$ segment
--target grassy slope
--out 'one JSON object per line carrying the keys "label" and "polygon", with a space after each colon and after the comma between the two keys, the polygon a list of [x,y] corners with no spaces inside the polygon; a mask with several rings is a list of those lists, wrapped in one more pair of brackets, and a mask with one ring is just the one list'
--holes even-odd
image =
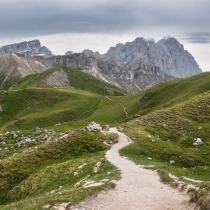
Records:
{"label": "grassy slope", "polygon": [[28,75],[21,80],[19,85],[14,89],[18,90],[21,89],[28,87],[42,87],[40,88],[52,87],[45,83],[45,80],[54,72],[58,70],[62,70],[63,71],[67,74],[69,82],[70,82],[70,87],[73,88],[90,92],[102,95],[108,95],[108,91],[106,90],[113,90],[115,96],[116,95],[122,95],[127,93],[127,92],[115,86],[105,82],[102,80],[91,75],[85,73],[77,69],[72,68],[70,67],[60,66],[56,66],[43,72],[39,74]]}
{"label": "grassy slope", "polygon": [[162,108],[171,107],[175,105],[188,100],[194,97],[198,96],[206,91],[210,90],[210,73],[207,72],[184,79],[177,79],[159,84],[141,93],[137,94],[133,96],[121,97],[117,97],[117,101],[118,100],[125,105],[128,112],[132,114],[135,114],[139,112],[140,115],[144,115],[160,109]]}
{"label": "grassy slope", "polygon": [[[159,110],[148,114],[124,125],[125,129],[124,131],[135,143],[121,150],[121,154],[128,157],[136,163],[144,165],[153,165],[152,169],[158,169],[158,172],[162,181],[177,186],[179,182],[186,183],[192,183],[199,186],[198,190],[192,189],[190,191],[190,202],[194,202],[198,204],[202,210],[206,210],[210,208],[210,176],[210,142],[209,138],[210,134],[210,91],[207,91],[186,101],[168,108]],[[199,138],[203,141],[203,145],[197,147],[193,146],[195,138]],[[198,185],[198,184],[185,179],[184,177],[204,181],[204,183]],[[169,173],[176,176],[179,180],[173,180],[169,175]],[[175,161],[174,164],[170,164],[171,160]]]}
{"label": "grassy slope", "polygon": [[61,123],[69,121],[72,121],[81,116],[86,112],[98,106],[100,102],[103,97],[98,95],[92,94],[87,93],[79,91],[68,91],[53,89],[30,88],[17,91],[14,91],[7,95],[2,99],[2,106],[4,111],[1,116],[1,125],[8,128],[31,129],[37,126],[44,127],[52,126],[57,123]]}
{"label": "grassy slope", "polygon": [[[99,141],[108,138],[99,133],[89,132],[82,129],[79,129],[66,138],[58,141],[50,141],[45,144],[38,145],[25,150],[1,161],[0,182],[0,209],[39,209],[45,204],[50,204],[58,202],[70,202],[72,204],[79,201],[85,197],[107,187],[111,187],[114,185],[109,182],[100,187],[93,187],[86,189],[81,186],[88,180],[92,180],[96,182],[106,178],[111,179],[119,178],[119,173],[114,166],[113,166],[104,159],[104,152],[108,147]],[[101,162],[98,172],[94,172],[94,168],[97,162]],[[110,175],[106,175],[108,171]],[[78,167],[85,164],[83,167]]]}
{"label": "grassy slope", "polygon": [[[151,164],[155,163],[156,166],[174,174],[178,176],[187,176],[195,179],[208,180],[209,182],[210,162],[210,143],[209,139],[210,131],[210,91],[206,91],[198,96],[194,95],[191,99],[171,107],[159,110],[139,118],[135,121],[125,124],[125,133],[129,135],[136,143],[122,150],[122,154],[128,156],[138,163],[147,164]],[[193,146],[194,138],[201,138],[203,142],[203,146],[197,147]],[[170,160],[174,160],[175,164],[171,165],[169,164]],[[153,160],[147,160],[147,157],[152,157]],[[186,171],[182,169],[186,167]]]}
{"label": "grassy slope", "polygon": [[[64,130],[67,126],[75,127],[79,127],[90,122],[91,119],[84,122],[83,119],[94,113],[104,98],[105,95],[109,95],[107,90],[112,90],[114,95],[122,95],[126,92],[118,88],[117,88],[79,70],[74,69],[67,67],[57,66],[40,74],[29,75],[23,78],[18,86],[11,92],[1,98],[1,104],[4,111],[0,117],[0,125],[2,129],[31,129],[37,126],[42,127],[51,127],[58,123],[66,123],[63,127]],[[61,69],[67,73],[71,87],[61,89],[48,87],[45,83],[45,79],[58,69]],[[108,119],[105,115],[100,122],[109,123],[111,115]],[[124,122],[125,115],[121,113],[119,122]]]}

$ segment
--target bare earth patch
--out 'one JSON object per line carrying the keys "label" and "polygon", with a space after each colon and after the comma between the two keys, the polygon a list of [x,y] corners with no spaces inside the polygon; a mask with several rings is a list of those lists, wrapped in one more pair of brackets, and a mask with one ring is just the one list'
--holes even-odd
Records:
{"label": "bare earth patch", "polygon": [[127,138],[125,134],[118,132],[114,127],[109,131],[114,132],[119,134],[119,143],[116,144],[107,152],[106,157],[107,159],[121,170],[122,174],[122,179],[116,182],[116,188],[106,191],[104,191],[97,195],[90,197],[84,201],[77,205],[68,209],[73,210],[129,210],[162,210],[166,209],[171,210],[191,210],[196,208],[188,203],[189,197],[186,193],[182,192],[178,192],[178,190],[171,187],[160,182],[158,174],[154,171],[145,169],[141,166],[137,165],[123,157],[119,156],[118,150],[125,146],[126,146],[130,143]]}

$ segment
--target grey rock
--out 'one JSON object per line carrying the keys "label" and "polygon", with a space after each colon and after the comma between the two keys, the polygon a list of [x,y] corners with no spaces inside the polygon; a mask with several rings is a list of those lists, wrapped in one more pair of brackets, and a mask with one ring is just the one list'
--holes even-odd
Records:
{"label": "grey rock", "polygon": [[43,139],[45,142],[48,138],[48,135],[46,134]]}
{"label": "grey rock", "polygon": [[0,113],[4,112],[3,111],[3,109],[1,105],[0,106]]}
{"label": "grey rock", "polygon": [[15,133],[13,133],[13,139],[17,139],[18,137],[19,136]]}
{"label": "grey rock", "polygon": [[101,57],[100,53],[98,51],[94,52],[92,50],[86,49],[81,52],[85,54],[87,54],[85,55],[96,57],[94,58],[100,59]]}
{"label": "grey rock", "polygon": [[176,162],[174,160],[170,160],[170,164],[174,164]]}
{"label": "grey rock", "polygon": [[67,55],[72,55],[74,53],[72,51],[68,51],[64,54]]}
{"label": "grey rock", "polygon": [[125,129],[123,127],[119,126],[118,125],[117,129],[120,133],[121,132]]}
{"label": "grey rock", "polygon": [[57,124],[53,125],[56,127],[62,125],[59,123]]}
{"label": "grey rock", "polygon": [[202,72],[198,65],[190,53],[184,49],[183,45],[178,42],[175,38],[170,37],[166,37],[155,43],[154,40],[147,40],[142,37],[137,38],[132,42],[128,42],[124,44],[118,44],[114,47],[110,47],[106,54],[99,56],[106,60],[114,60],[119,62],[122,64],[128,64],[132,65],[139,64],[148,64],[153,65],[160,68],[160,71],[175,77],[188,77]]}
{"label": "grey rock", "polygon": [[11,135],[11,133],[7,131],[7,133],[6,131],[4,135],[7,137]]}
{"label": "grey rock", "polygon": [[35,132],[36,135],[40,135],[41,131],[42,130],[38,127],[36,127]]}
{"label": "grey rock", "polygon": [[93,121],[94,122],[92,122],[87,126],[87,130],[93,132],[91,131],[96,132],[101,132],[101,128],[102,130],[101,126]]}
{"label": "grey rock", "polygon": [[70,85],[70,81],[69,83],[68,75],[61,69],[59,69],[55,71],[45,80],[45,83],[51,86],[56,87],[69,87]]}
{"label": "grey rock", "polygon": [[27,145],[25,144],[33,145],[37,144],[37,141],[35,139],[27,138],[24,137],[23,140],[22,140],[17,143],[16,142],[16,147],[20,148],[21,147]]}
{"label": "grey rock", "polygon": [[194,141],[193,146],[198,146],[203,145],[203,143],[201,139],[199,138],[195,138],[195,143]]}

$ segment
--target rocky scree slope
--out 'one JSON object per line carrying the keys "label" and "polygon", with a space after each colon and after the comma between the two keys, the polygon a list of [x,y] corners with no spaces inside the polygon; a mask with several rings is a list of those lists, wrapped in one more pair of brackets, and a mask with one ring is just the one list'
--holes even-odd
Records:
{"label": "rocky scree slope", "polygon": [[109,61],[117,61],[123,64],[128,64],[133,65],[138,64],[142,64],[142,63],[151,65],[158,66],[162,72],[177,77],[183,78],[198,74],[202,72],[198,65],[194,59],[194,58],[188,51],[184,49],[183,45],[178,42],[175,38],[170,37],[164,38],[157,42],[154,42],[154,40],[148,40],[142,37],[138,37],[132,42],[128,42],[124,44],[120,43],[114,47],[110,47],[106,54],[101,55],[97,52],[94,52],[90,50],[85,50],[83,51],[85,54],[93,56],[97,58],[102,58]]}
{"label": "rocky scree slope", "polygon": [[76,68],[82,70],[82,71],[93,75],[105,81],[114,85],[122,88],[129,92],[136,93],[149,88],[161,82],[173,79],[173,77],[166,74],[162,73],[158,67],[148,64],[144,64],[126,65],[121,64],[115,61],[106,61],[102,59],[97,59],[93,56],[89,56],[83,53],[79,53],[81,54],[77,54],[62,56],[54,56],[50,58],[44,59],[37,56],[37,60],[45,66],[51,66],[61,65]]}
{"label": "rocky scree slope", "polygon": [[0,55],[0,89],[6,90],[11,88],[15,86],[19,81],[21,78],[27,75],[41,72],[45,70],[47,68],[37,61],[36,61],[29,57],[22,54],[12,53],[6,53],[8,54],[4,54]]}
{"label": "rocky scree slope", "polygon": [[52,52],[46,47],[45,46],[41,46],[41,44],[39,40],[32,40],[27,42],[25,41],[20,43],[10,44],[12,45],[7,45],[0,47],[0,55],[3,54],[11,52],[14,52],[23,54],[33,56],[37,56],[50,57],[52,56]]}

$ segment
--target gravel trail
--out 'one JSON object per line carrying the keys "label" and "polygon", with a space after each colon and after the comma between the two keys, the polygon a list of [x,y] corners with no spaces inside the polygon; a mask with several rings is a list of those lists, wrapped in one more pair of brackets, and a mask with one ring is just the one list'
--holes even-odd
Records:
{"label": "gravel trail", "polygon": [[107,152],[106,157],[109,161],[120,169],[122,173],[121,177],[123,177],[118,181],[116,181],[116,188],[106,191],[104,191],[99,194],[95,196],[90,197],[84,201],[69,209],[76,210],[168,210],[191,210],[196,209],[188,204],[189,197],[186,193],[182,192],[178,192],[178,190],[171,187],[160,182],[158,174],[154,171],[145,169],[141,166],[135,164],[131,161],[119,155],[118,151],[122,148],[130,144],[125,134],[117,131],[116,128],[111,128],[110,131],[114,132],[119,134],[119,142],[116,144]]}

